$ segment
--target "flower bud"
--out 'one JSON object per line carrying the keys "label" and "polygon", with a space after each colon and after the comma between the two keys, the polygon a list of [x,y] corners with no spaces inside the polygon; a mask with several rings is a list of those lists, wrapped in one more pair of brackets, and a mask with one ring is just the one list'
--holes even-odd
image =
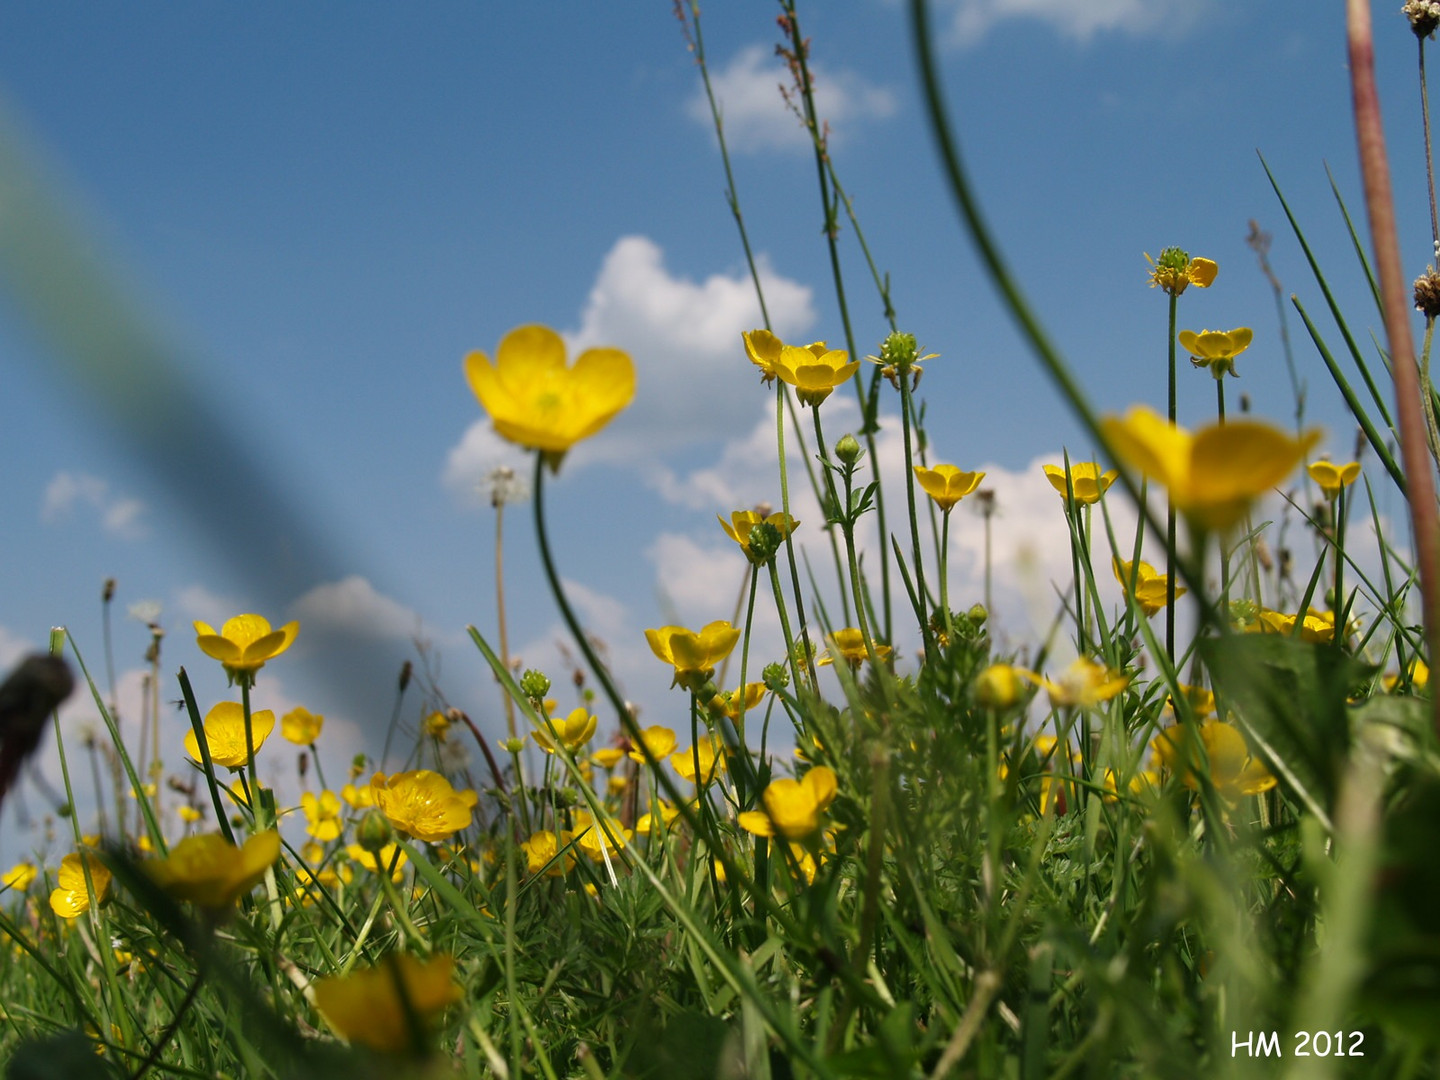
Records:
{"label": "flower bud", "polygon": [[542,702],[551,687],[551,681],[543,672],[533,669],[528,669],[522,674],[519,685],[522,691],[532,702]]}
{"label": "flower bud", "polygon": [[850,434],[846,434],[837,443],[834,449],[836,458],[846,465],[854,465],[861,455],[862,451],[858,441]]}
{"label": "flower bud", "polygon": [[361,819],[356,829],[356,841],[362,849],[373,854],[380,852],[393,838],[393,830],[387,816],[379,809],[371,808]]}
{"label": "flower bud", "polygon": [[748,535],[746,548],[749,559],[757,565],[766,565],[776,556],[784,536],[776,526],[768,522],[762,521],[753,526]]}
{"label": "flower bud", "polygon": [[789,684],[789,674],[784,664],[777,662],[773,662],[765,666],[762,672],[762,680],[768,689],[773,692],[781,690]]}

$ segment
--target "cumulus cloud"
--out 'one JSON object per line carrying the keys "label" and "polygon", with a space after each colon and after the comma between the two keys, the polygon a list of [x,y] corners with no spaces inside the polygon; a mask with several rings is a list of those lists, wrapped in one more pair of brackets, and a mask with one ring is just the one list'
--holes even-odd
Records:
{"label": "cumulus cloud", "polygon": [[176,594],[176,607],[187,620],[198,620],[218,628],[229,618],[241,613],[244,609],[240,603],[232,598],[218,595],[201,585],[194,584],[179,589]]}
{"label": "cumulus cloud", "polygon": [[34,645],[22,636],[0,625],[0,668],[7,672],[10,667],[15,664],[28,653],[35,651]]}
{"label": "cumulus cloud", "polygon": [[957,0],[950,24],[950,38],[955,45],[964,46],[975,44],[997,25],[1010,19],[1041,23],[1062,36],[1084,45],[1099,34],[1120,33],[1133,37],[1152,36],[1177,36],[1193,25],[1207,5],[1206,0]]}
{"label": "cumulus cloud", "polygon": [[529,488],[525,478],[530,468],[523,450],[496,434],[489,419],[482,417],[469,426],[459,442],[449,451],[442,475],[442,484],[461,503],[478,506],[490,501],[492,494],[502,491],[506,502],[518,501],[509,497]]}
{"label": "cumulus cloud", "polygon": [[422,629],[423,621],[418,613],[395,600],[378,592],[365,577],[352,575],[340,581],[316,586],[298,599],[292,607],[293,614],[308,630],[336,631],[355,636],[386,640],[405,640],[414,636]]}
{"label": "cumulus cloud", "polygon": [[124,540],[138,540],[149,534],[143,521],[144,503],[134,498],[112,493],[107,482],[93,475],[61,471],[55,475],[47,486],[42,502],[41,520],[48,524],[55,524],[70,517],[78,506],[89,508],[99,516],[102,527],[108,534]]}
{"label": "cumulus cloud", "polygon": [[[722,68],[711,75],[711,84],[722,114],[727,145],[734,151],[756,153],[773,150],[808,150],[812,139],[782,97],[780,87],[792,83],[787,65],[767,46],[755,44],[743,48]],[[855,123],[892,116],[898,107],[892,91],[872,84],[857,74],[813,64],[808,65],[813,81],[817,112],[830,126],[830,140],[833,147]],[[709,101],[700,87],[686,104],[687,115],[708,129],[713,123]]]}
{"label": "cumulus cloud", "polygon": [[[590,346],[618,346],[631,354],[637,369],[636,400],[599,435],[578,445],[566,459],[568,472],[589,462],[643,465],[685,446],[723,439],[751,421],[758,384],[754,367],[745,360],[740,334],[763,323],[749,271],[713,274],[699,282],[669,272],[661,248],[643,235],[619,239],[604,259],[575,331],[565,334],[571,358]],[[441,482],[460,497],[470,499],[496,467],[508,466],[527,476],[524,454],[495,434],[488,419],[473,423],[448,455]],[[811,289],[776,273],[762,254],[757,261],[776,332],[783,337],[801,335],[815,320]]]}

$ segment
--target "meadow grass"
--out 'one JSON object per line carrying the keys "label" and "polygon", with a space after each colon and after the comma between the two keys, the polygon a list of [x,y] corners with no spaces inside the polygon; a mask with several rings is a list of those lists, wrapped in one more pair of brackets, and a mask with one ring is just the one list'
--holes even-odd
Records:
{"label": "meadow grass", "polygon": [[[633,396],[634,366],[620,349],[589,350],[568,367],[558,334],[530,325],[466,362],[471,385],[503,436],[537,451],[529,499],[547,582],[573,637],[582,690],[572,708],[550,696],[564,673],[516,670],[504,623],[502,520],[515,478],[496,477],[498,626],[469,634],[506,695],[507,735],[496,745],[463,712],[409,699],[406,668],[392,718],[415,716],[404,767],[330,760],[319,718],[265,711],[266,676],[303,628],[247,615],[197,631],[197,645],[229,672],[237,701],[200,702],[180,670],[192,768],[172,784],[157,765],[180,748],[125,744],[76,642],[56,634],[108,728],[107,770],[86,746],[99,812],[93,827],[69,816],[72,855],[9,870],[0,899],[0,1050],[9,1077],[954,1077],[1429,1076],[1440,1074],[1440,934],[1430,916],[1439,891],[1440,749],[1429,688],[1430,584],[1400,536],[1385,537],[1372,485],[1392,485],[1433,526],[1436,409],[1428,362],[1433,309],[1418,362],[1396,341],[1371,143],[1365,176],[1390,348],[1379,364],[1359,346],[1319,266],[1310,260],[1365,392],[1357,392],[1303,306],[1299,317],[1370,441],[1375,468],[1312,461],[1298,378],[1294,430],[1226,413],[1225,383],[1251,332],[1180,334],[1176,314],[1189,288],[1224,287],[1214,264],[1177,247],[1159,247],[1150,281],[1168,302],[1169,411],[1098,416],[1014,281],[969,184],[935,76],[922,0],[912,5],[918,60],[942,160],[965,225],[1043,364],[1115,467],[1063,458],[1048,469],[1073,555],[1055,629],[1027,667],[996,646],[985,606],[949,606],[949,516],[966,499],[990,507],[981,474],[930,459],[918,383],[927,357],[900,325],[835,166],[810,89],[809,50],[793,0],[781,0],[781,46],[794,80],[788,98],[811,137],[844,345],[784,343],[764,327],[737,328],[736,356],[776,398],[778,508],[715,508],[749,565],[738,621],[648,630],[649,647],[676,675],[661,721],[641,727],[569,603],[548,542],[546,479]],[[1192,434],[1175,428],[1175,374],[1186,354],[1215,378],[1217,421]],[[843,227],[862,252],[886,314],[885,326],[855,328],[839,253]],[[1277,543],[1256,502],[1303,468],[1318,494],[1287,523],[1314,541]],[[903,489],[885,490],[877,464],[878,417],[898,411],[907,461]],[[302,748],[302,805],[280,807],[268,786],[279,738]],[[863,423],[854,433],[825,430],[826,400],[853,392]],[[767,606],[783,629],[784,653],[756,655],[751,630]],[[698,6],[676,4],[689,46],[709,87]],[[1380,536],[1378,565],[1355,562],[1345,540],[1368,523]],[[66,800],[88,778],[57,721]],[[752,250],[716,107],[729,201],[746,255]],[[794,522],[791,485],[808,485],[829,520]],[[1142,508],[1136,534],[1118,533],[1108,508],[1128,496]],[[455,743],[473,744],[486,766],[479,782],[452,766]],[[1124,602],[1106,605],[1096,578],[1114,573]],[[1192,633],[1173,618],[1180,603],[1197,612]],[[1393,377],[1401,400],[1393,415],[1381,384]],[[146,730],[158,732],[159,693],[147,705]],[[158,626],[149,662],[161,683]],[[807,473],[787,473],[797,444]]]}

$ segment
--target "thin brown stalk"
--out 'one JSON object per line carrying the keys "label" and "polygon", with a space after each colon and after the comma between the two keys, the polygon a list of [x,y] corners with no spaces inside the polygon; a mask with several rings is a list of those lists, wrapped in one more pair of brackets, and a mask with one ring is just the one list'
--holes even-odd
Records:
{"label": "thin brown stalk", "polygon": [[[1368,0],[1347,0],[1347,28],[1352,89],[1359,154],[1369,223],[1380,284],[1383,314],[1395,386],[1403,468],[1406,474],[1427,643],[1431,660],[1440,657],[1440,525],[1437,519],[1433,465],[1427,449],[1420,386],[1411,326],[1409,293],[1402,269],[1391,184],[1374,72],[1374,46]],[[1435,724],[1440,732],[1440,696],[1436,697]]]}

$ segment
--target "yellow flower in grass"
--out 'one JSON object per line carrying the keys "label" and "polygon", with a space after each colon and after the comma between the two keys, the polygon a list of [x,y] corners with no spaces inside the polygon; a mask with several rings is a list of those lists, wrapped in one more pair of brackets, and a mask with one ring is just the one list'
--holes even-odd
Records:
{"label": "yellow flower in grass", "polygon": [[591,714],[583,707],[577,707],[563,720],[552,717],[546,718],[533,734],[536,743],[547,753],[555,754],[556,744],[546,726],[552,727],[556,739],[573,753],[585,745],[594,735],[598,722],[597,717]]}
{"label": "yellow flower in grass", "polygon": [[1142,406],[1133,407],[1125,418],[1106,417],[1101,426],[1115,453],[1134,468],[1166,486],[1173,505],[1196,525],[1212,529],[1226,529],[1239,521],[1255,499],[1273,489],[1289,475],[1322,435],[1314,429],[1298,439],[1264,422],[1243,419],[1208,425],[1192,434]]}
{"label": "yellow flower in grass", "polygon": [[597,823],[590,813],[584,810],[575,812],[572,829],[565,832],[563,838],[566,843],[574,840],[577,848],[595,862],[603,862],[606,853],[612,856],[616,855],[618,848],[626,846],[634,837],[633,831],[622,827],[618,821],[607,817],[603,823]]}
{"label": "yellow flower in grass", "polygon": [[[1423,660],[1417,657],[1409,665],[1410,683],[1412,690],[1425,690],[1428,686],[1429,667]],[[1401,680],[1399,674],[1386,674],[1383,679],[1384,688],[1388,692],[1394,692],[1400,684]]]}
{"label": "yellow flower in grass", "polygon": [[93,854],[87,852],[83,855],[74,853],[64,856],[57,874],[57,887],[51,893],[49,901],[52,911],[61,918],[74,919],[88,911],[91,905],[91,895],[87,888],[85,873],[88,867],[96,901],[103,903],[107,900],[111,886],[112,874]]}
{"label": "yellow flower in grass", "polygon": [[8,889],[17,892],[23,892],[27,890],[36,878],[38,872],[36,866],[32,863],[25,860],[16,864],[0,878],[0,882]]}
{"label": "yellow flower in grass", "polygon": [[[1296,622],[1300,621],[1299,636],[1304,641],[1315,643],[1328,643],[1333,641],[1335,634],[1335,615],[1333,611],[1321,612],[1313,608],[1309,609],[1302,619],[1296,615],[1285,614],[1262,608],[1259,612],[1259,621],[1267,631],[1288,636],[1296,633]],[[1356,626],[1352,621],[1351,628]]]}
{"label": "yellow flower in grass", "polygon": [[[1134,598],[1146,616],[1154,615],[1166,606],[1169,581],[1169,576],[1159,573],[1148,562],[1140,561],[1136,570],[1135,564],[1112,556],[1112,567],[1116,578],[1124,588],[1129,589],[1134,574]],[[1175,595],[1177,599],[1189,590],[1177,585]]]}
{"label": "yellow flower in grass", "polygon": [[1021,701],[1025,692],[1023,675],[1034,679],[1033,674],[1008,664],[998,663],[989,666],[977,675],[974,686],[976,701],[989,708],[1000,709],[1012,707]]}
{"label": "yellow flower in grass", "polygon": [[177,808],[177,813],[181,820],[187,824],[193,824],[203,819],[204,814],[200,809],[187,803],[182,803]]}
{"label": "yellow flower in grass", "polygon": [[[639,733],[644,747],[658,763],[675,750],[677,743],[675,732],[670,728],[659,725],[652,725]],[[629,757],[643,765],[647,763],[646,753],[637,747],[628,751]]]}
{"label": "yellow flower in grass", "polygon": [[324,716],[312,714],[302,707],[297,707],[281,717],[281,733],[285,739],[297,745],[306,746],[312,745],[318,738],[322,730],[324,722]]}
{"label": "yellow flower in grass", "polygon": [[723,692],[716,701],[711,703],[713,708],[718,707],[722,713],[734,721],[739,721],[741,703],[748,714],[761,704],[768,690],[764,682],[747,683],[744,687]]}
{"label": "yellow flower in grass", "polygon": [[716,515],[726,535],[741,547],[750,562],[765,565],[773,555],[774,551],[765,551],[763,547],[752,548],[750,543],[752,530],[762,523],[773,526],[781,541],[798,527],[799,521],[781,512],[763,515],[753,510],[738,510],[732,512],[730,522]]}
{"label": "yellow flower in grass", "polygon": [[680,776],[688,782],[695,783],[697,774],[695,762],[698,756],[700,782],[702,786],[711,783],[716,773],[727,768],[723,742],[717,735],[709,735],[701,738],[694,747],[680,750],[670,755],[669,759],[672,766]]}
{"label": "yellow flower in grass", "polygon": [[1178,336],[1179,343],[1191,355],[1193,365],[1197,367],[1208,367],[1215,378],[1220,379],[1226,374],[1235,375],[1234,358],[1250,346],[1254,332],[1249,328],[1242,327],[1229,331],[1217,331],[1205,330],[1198,334],[1192,331],[1181,331]]}
{"label": "yellow flower in grass", "polygon": [[912,466],[914,474],[921,487],[942,511],[948,511],[963,498],[976,490],[986,474],[982,472],[966,472],[951,464],[938,464],[931,468]]}
{"label": "yellow flower in grass", "polygon": [[253,683],[254,673],[267,662],[288,649],[298,633],[299,623],[292,621],[275,630],[264,617],[253,614],[242,614],[227,620],[218,634],[208,623],[194,621],[198,647],[207,655],[220,661],[232,681],[239,678]]}
{"label": "yellow flower in grass", "polygon": [[1317,461],[1310,464],[1307,470],[1310,476],[1320,487],[1327,500],[1336,500],[1342,488],[1349,486],[1358,478],[1360,471],[1360,463],[1352,462],[1341,466],[1337,466],[1328,461]]}
{"label": "yellow flower in grass", "polygon": [[525,325],[509,332],[499,345],[494,364],[484,352],[471,352],[465,359],[465,371],[472,390],[493,421],[496,432],[512,442],[541,451],[552,471],[558,468],[565,453],[575,443],[598,432],[634,399],[635,369],[629,354],[615,348],[591,348],[580,355],[573,366],[566,366],[566,346],[559,335],[543,325]]}
{"label": "yellow flower in grass", "polygon": [[156,884],[176,899],[193,902],[200,907],[210,909],[227,909],[263,879],[266,871],[279,857],[281,844],[278,832],[272,829],[253,835],[239,848],[219,833],[203,834],[186,838],[172,848],[167,859],[145,862],[144,867]]}
{"label": "yellow flower in grass", "polygon": [[440,741],[444,741],[452,724],[451,717],[444,712],[433,711],[425,719],[422,726],[425,734]]}
{"label": "yellow flower in grass", "polygon": [[1129,677],[1088,658],[1080,657],[1070,664],[1054,682],[1029,672],[1021,671],[1022,675],[1045,689],[1053,707],[1091,707],[1109,700],[1122,692],[1130,681]]}
{"label": "yellow flower in grass", "polygon": [[[221,702],[212,708],[205,717],[203,727],[211,760],[215,765],[238,770],[245,766],[249,758],[246,745],[246,731],[243,705],[235,702]],[[273,730],[275,723],[274,713],[269,710],[252,711],[251,720],[252,749],[257,753]],[[203,760],[198,742],[192,729],[185,733],[184,744],[192,759],[198,762]]]}
{"label": "yellow flower in grass", "polygon": [[[1102,471],[1097,462],[1080,463],[1072,462],[1069,471],[1069,488],[1073,490],[1075,502],[1083,504],[1095,504],[1119,475],[1116,470]],[[1044,465],[1043,471],[1056,491],[1065,499],[1067,493],[1066,471],[1062,466]]]}
{"label": "yellow flower in grass", "polygon": [[527,870],[532,875],[544,872],[547,877],[562,877],[574,864],[574,857],[571,851],[565,851],[563,856],[559,855],[562,848],[555,833],[551,831],[538,831],[519,846],[525,857]]}
{"label": "yellow flower in grass", "polygon": [[645,635],[654,655],[661,660],[674,666],[675,675],[671,686],[678,685],[695,692],[713,675],[715,667],[729,655],[740,638],[740,631],[728,622],[722,620],[709,623],[698,633],[676,626],[667,626],[656,629],[646,629]]}
{"label": "yellow flower in grass", "polygon": [[338,1035],[345,1039],[388,1054],[423,1048],[428,1035],[426,1027],[447,1008],[463,999],[463,989],[454,982],[455,959],[440,953],[423,962],[407,954],[391,953],[377,966],[344,975],[317,979],[313,984],[315,1006]]}
{"label": "yellow flower in grass", "polygon": [[606,747],[595,751],[591,756],[591,761],[605,770],[613,770],[625,756],[625,751],[617,747]]}
{"label": "yellow flower in grass", "polygon": [[[679,816],[679,811],[671,803],[660,799],[658,803],[660,820],[667,826]],[[655,827],[655,816],[653,811],[645,813],[636,823],[634,832],[638,835],[649,835]]]}
{"label": "yellow flower in grass", "polygon": [[[868,657],[862,632],[857,628],[843,628],[826,637],[831,647],[831,653],[837,654],[853,666],[857,666]],[[874,648],[877,658],[883,660],[892,655],[893,651],[891,647],[875,642]],[[827,666],[834,663],[834,657],[828,652],[816,661],[817,666]]]}
{"label": "yellow flower in grass", "polygon": [[759,368],[763,384],[772,385],[777,376],[776,365],[785,346],[779,337],[767,330],[758,329],[742,333],[742,338],[747,355],[751,362]]}
{"label": "yellow flower in grass", "polygon": [[353,809],[367,809],[375,805],[374,791],[369,784],[358,787],[352,783],[346,783],[341,790],[341,798]]}
{"label": "yellow flower in grass", "polygon": [[771,782],[761,795],[763,811],[747,811],[738,815],[737,822],[744,829],[758,836],[780,836],[792,841],[803,841],[813,836],[820,830],[823,815],[835,797],[837,790],[837,777],[827,766],[817,766],[810,769],[802,779],[781,778]]}
{"label": "yellow flower in grass", "polygon": [[1172,296],[1179,297],[1190,284],[1207,289],[1213,282],[1218,272],[1218,266],[1214,261],[1201,257],[1192,258],[1180,248],[1164,248],[1158,260],[1152,260],[1148,253],[1144,255],[1151,268],[1149,279],[1149,287],[1159,287]]}
{"label": "yellow flower in grass", "polygon": [[345,851],[349,858],[374,874],[390,871],[393,882],[398,883],[403,879],[403,868],[408,860],[406,853],[395,842],[383,844],[377,852],[372,853],[357,843],[347,845]]}
{"label": "yellow flower in grass", "polygon": [[478,796],[473,790],[456,791],[444,776],[430,770],[414,770],[388,776],[377,772],[370,782],[376,806],[386,817],[394,828],[424,842],[437,843],[448,839],[456,833],[470,826]]}
{"label": "yellow flower in grass", "polygon": [[317,796],[308,791],[301,794],[301,809],[307,820],[306,832],[322,843],[338,838],[342,830],[340,799],[332,791],[324,790]]}
{"label": "yellow flower in grass", "polygon": [[850,361],[848,351],[828,349],[824,342],[816,342],[804,347],[783,344],[772,365],[774,373],[783,381],[795,387],[797,397],[802,404],[817,407],[840,385],[850,378],[859,368],[860,361]]}
{"label": "yellow flower in grass", "polygon": [[[1252,756],[1242,732],[1232,724],[1210,719],[1200,724],[1199,737],[1209,768],[1210,780],[1222,797],[1233,802],[1245,795],[1259,794],[1275,786],[1277,781],[1262,762]],[[1163,730],[1154,738],[1152,745],[1157,763],[1162,767],[1182,773],[1182,783],[1193,789],[1200,787],[1191,763],[1200,761],[1199,748],[1190,744],[1189,725],[1180,724]]]}

